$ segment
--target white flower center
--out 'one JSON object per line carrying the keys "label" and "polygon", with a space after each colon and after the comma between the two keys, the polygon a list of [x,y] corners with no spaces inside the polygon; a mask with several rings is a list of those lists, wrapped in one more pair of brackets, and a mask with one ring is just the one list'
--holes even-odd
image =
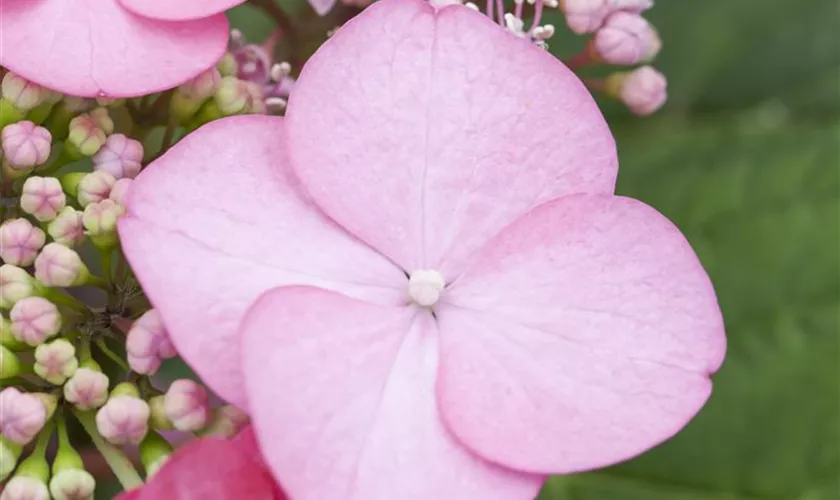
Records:
{"label": "white flower center", "polygon": [[443,276],[440,272],[433,270],[416,270],[411,273],[409,280],[409,295],[412,301],[421,306],[428,307],[435,305],[438,301],[442,292],[445,287],[445,281]]}

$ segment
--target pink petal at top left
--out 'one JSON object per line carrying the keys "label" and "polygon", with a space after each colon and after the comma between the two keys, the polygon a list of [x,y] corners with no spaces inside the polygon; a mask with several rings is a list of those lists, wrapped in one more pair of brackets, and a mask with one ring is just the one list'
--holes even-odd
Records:
{"label": "pink petal at top left", "polygon": [[228,22],[222,14],[195,21],[167,22],[140,17],[126,10],[114,0],[3,0],[0,5],[0,64],[31,81],[54,90],[83,97],[134,97],[175,87],[214,65],[226,50],[228,35]]}
{"label": "pink petal at top left", "polygon": [[128,10],[145,17],[166,20],[188,20],[208,17],[222,12],[245,2],[245,0],[130,0],[118,0]]}

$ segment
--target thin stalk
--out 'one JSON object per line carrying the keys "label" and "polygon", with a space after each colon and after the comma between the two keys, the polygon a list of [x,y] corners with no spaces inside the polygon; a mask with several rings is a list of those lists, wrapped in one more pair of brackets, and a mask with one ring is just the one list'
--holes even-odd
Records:
{"label": "thin stalk", "polygon": [[135,489],[143,484],[142,479],[132,463],[122,451],[106,442],[99,433],[96,426],[93,413],[89,412],[84,412],[74,409],[73,411],[74,415],[91,438],[93,443],[115,475],[125,490]]}

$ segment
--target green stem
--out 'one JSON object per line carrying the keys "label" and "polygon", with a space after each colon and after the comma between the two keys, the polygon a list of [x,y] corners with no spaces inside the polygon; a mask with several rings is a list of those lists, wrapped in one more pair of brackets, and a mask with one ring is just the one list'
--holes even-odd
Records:
{"label": "green stem", "polygon": [[127,371],[131,371],[131,370],[127,363],[109,348],[108,348],[103,339],[98,339],[95,341],[97,346],[107,357],[113,361],[122,368]]}
{"label": "green stem", "polygon": [[71,296],[51,288],[45,288],[41,295],[52,302],[62,305],[77,311],[86,315],[89,311],[88,307],[83,303],[77,299]]}
{"label": "green stem", "polygon": [[113,282],[112,272],[113,264],[113,252],[112,248],[107,250],[101,250],[101,262],[104,279],[108,285],[110,287]]}
{"label": "green stem", "polygon": [[84,429],[90,436],[93,443],[113,472],[125,490],[129,490],[134,489],[142,485],[143,481],[132,463],[122,451],[115,447],[105,442],[97,430],[93,413],[80,411],[75,409],[72,411]]}
{"label": "green stem", "polygon": [[111,288],[109,283],[104,279],[97,276],[90,274],[85,284],[98,287],[108,292]]}

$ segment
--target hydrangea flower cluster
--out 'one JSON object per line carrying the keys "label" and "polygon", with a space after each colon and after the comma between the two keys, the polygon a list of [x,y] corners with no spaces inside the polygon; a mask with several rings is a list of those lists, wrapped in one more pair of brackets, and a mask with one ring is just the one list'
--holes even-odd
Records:
{"label": "hydrangea flower cluster", "polygon": [[[686,240],[664,217],[636,200],[613,196],[618,164],[613,140],[589,90],[620,99],[636,114],[651,114],[665,102],[665,78],[647,65],[662,44],[643,14],[651,0],[488,0],[485,5],[451,0],[341,0],[350,16],[301,68],[276,58],[278,43],[294,26],[285,20],[260,44],[229,28],[224,12],[244,0],[115,0],[84,2],[7,0],[0,3],[0,167],[0,500],[93,498],[97,479],[85,467],[80,440],[69,434],[75,420],[125,488],[122,499],[237,498],[318,499],[534,498],[547,475],[592,469],[630,458],[672,436],[703,406],[726,348],[722,322],[711,284]],[[545,50],[557,28],[544,22],[546,8],[562,11],[572,32],[591,37],[584,52],[563,64]],[[164,362],[180,356],[202,379],[167,380],[159,375]],[[573,72],[592,65],[643,66],[601,79],[582,79]],[[310,0],[318,15],[331,13],[335,0]],[[274,2],[251,1],[276,17]],[[142,475],[126,451],[138,449]]]}

